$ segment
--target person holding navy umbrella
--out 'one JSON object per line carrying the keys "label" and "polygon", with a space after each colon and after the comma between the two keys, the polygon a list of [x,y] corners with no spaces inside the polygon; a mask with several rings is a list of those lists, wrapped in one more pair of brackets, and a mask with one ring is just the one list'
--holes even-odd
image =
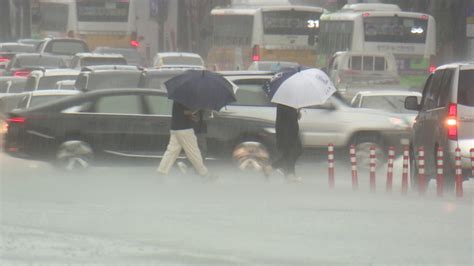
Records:
{"label": "person holding navy umbrella", "polygon": [[224,106],[231,102],[235,101],[234,89],[231,83],[219,74],[205,70],[189,70],[165,82],[168,93],[168,98],[174,100],[173,104],[169,144],[157,170],[160,173],[167,175],[183,148],[187,157],[194,167],[199,175],[203,177],[213,177],[203,163],[203,159],[198,144],[195,130],[196,124],[201,122],[202,116],[201,114],[202,110],[219,110]]}

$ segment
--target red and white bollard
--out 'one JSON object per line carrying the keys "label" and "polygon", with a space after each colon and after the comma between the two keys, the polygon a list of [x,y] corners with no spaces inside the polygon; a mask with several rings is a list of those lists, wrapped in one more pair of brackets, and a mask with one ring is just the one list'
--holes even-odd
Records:
{"label": "red and white bollard", "polygon": [[334,164],[335,160],[334,155],[334,146],[331,142],[329,145],[328,143],[328,176],[329,188],[332,189],[334,188],[335,184],[334,176],[335,172],[335,166]]}
{"label": "red and white bollard", "polygon": [[354,190],[358,190],[358,180],[357,167],[357,163],[355,147],[356,146],[352,145],[350,147],[350,160],[351,164],[352,180],[352,189]]}
{"label": "red and white bollard", "polygon": [[463,180],[462,176],[461,159],[461,151],[459,147],[458,146],[455,150],[455,178],[456,196],[459,197],[463,197],[463,189],[462,184]]}
{"label": "red and white bollard", "polygon": [[393,146],[390,146],[388,152],[388,161],[387,176],[386,191],[388,192],[392,192],[393,182],[393,170],[394,166],[395,150]]}
{"label": "red and white bollard", "polygon": [[421,146],[418,150],[418,191],[420,195],[423,195],[426,191],[426,185],[425,166],[425,157],[424,148],[422,147]]}
{"label": "red and white bollard", "polygon": [[370,162],[369,166],[370,170],[370,190],[371,192],[375,192],[376,188],[376,170],[375,172],[376,166],[376,160],[375,149],[377,149],[373,146],[371,146],[370,149]]}
{"label": "red and white bollard", "polygon": [[443,196],[444,184],[444,172],[443,174],[444,168],[444,152],[442,147],[438,147],[437,149],[436,164],[437,173],[436,178],[437,190],[437,194],[438,198]]}
{"label": "red and white bollard", "polygon": [[403,162],[402,181],[402,194],[406,195],[408,190],[408,174],[409,156],[409,147],[407,146],[405,146],[403,152]]}

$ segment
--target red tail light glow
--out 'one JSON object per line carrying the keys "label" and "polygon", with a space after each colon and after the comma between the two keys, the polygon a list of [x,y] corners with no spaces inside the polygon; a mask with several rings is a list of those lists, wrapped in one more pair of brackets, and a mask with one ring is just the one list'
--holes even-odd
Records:
{"label": "red tail light glow", "polygon": [[24,123],[26,122],[26,118],[24,117],[11,117],[13,118],[9,118],[5,121],[8,121],[6,122],[10,124],[13,123]]}
{"label": "red tail light glow", "polygon": [[457,140],[458,136],[457,119],[457,105],[453,103],[450,103],[448,109],[448,116],[446,120],[446,123],[448,132],[448,139],[453,140]]}
{"label": "red tail light glow", "polygon": [[29,75],[30,73],[30,71],[26,70],[17,70],[19,71],[14,71],[13,74],[13,76],[20,77],[25,77]]}
{"label": "red tail light glow", "polygon": [[10,62],[9,61],[11,60],[8,58],[0,57],[0,63]]}
{"label": "red tail light glow", "polygon": [[131,42],[130,40],[130,44],[132,47],[136,47],[136,48],[140,47],[140,43],[136,40],[132,40]]}
{"label": "red tail light glow", "polygon": [[428,70],[430,74],[431,73],[434,73],[436,69],[436,66],[432,65],[430,65]]}
{"label": "red tail light glow", "polygon": [[254,45],[252,51],[252,61],[260,61],[260,49],[259,45]]}

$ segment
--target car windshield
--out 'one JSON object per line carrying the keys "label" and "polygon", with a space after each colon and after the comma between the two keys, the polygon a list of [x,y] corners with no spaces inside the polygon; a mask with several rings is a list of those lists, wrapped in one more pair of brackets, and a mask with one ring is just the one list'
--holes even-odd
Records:
{"label": "car windshield", "polygon": [[167,57],[163,57],[162,60],[164,66],[183,65],[202,66],[202,61],[200,58],[183,56],[165,56]]}
{"label": "car windshield", "polygon": [[24,53],[35,52],[35,47],[32,45],[17,44],[5,45],[1,45],[0,43],[0,52],[9,52]]}
{"label": "car windshield", "polygon": [[62,75],[58,76],[48,76],[40,78],[37,90],[49,90],[54,89],[56,88],[56,84],[58,81],[75,79],[78,76],[76,75]]}
{"label": "car windshield", "polygon": [[95,50],[94,51],[94,52],[99,53],[106,53],[121,54],[126,60],[128,64],[133,65],[139,65],[142,63],[142,59],[139,52],[137,50],[133,49],[124,49],[104,48],[99,48]]}
{"label": "car windshield", "polygon": [[81,60],[81,66],[84,67],[98,65],[127,65],[127,61],[123,58],[98,58],[88,57],[90,58],[85,58]]}
{"label": "car windshield", "polygon": [[5,79],[7,80],[0,79],[0,93],[22,93],[25,87],[26,79],[16,80],[12,79],[12,80]]}
{"label": "car windshield", "polygon": [[26,57],[21,57],[16,60],[15,61],[14,67],[16,68],[27,67],[38,67],[53,68],[57,68],[64,67],[65,65],[64,61],[60,58],[56,57],[42,56],[24,56]]}
{"label": "car windshield", "polygon": [[416,113],[416,111],[409,110],[405,109],[404,105],[405,99],[408,95],[381,95],[377,96],[366,96],[362,97],[361,107],[366,108],[376,109],[383,110],[391,112],[400,113]]}
{"label": "car windshield", "polygon": [[133,73],[113,72],[108,73],[101,73],[96,75],[92,75],[88,82],[87,87],[91,90],[111,88],[134,88],[138,87],[139,82],[141,74],[140,72]]}
{"label": "car windshield", "polygon": [[74,55],[78,53],[88,52],[88,50],[84,43],[76,41],[51,41],[47,46],[45,50],[45,52],[59,55]]}

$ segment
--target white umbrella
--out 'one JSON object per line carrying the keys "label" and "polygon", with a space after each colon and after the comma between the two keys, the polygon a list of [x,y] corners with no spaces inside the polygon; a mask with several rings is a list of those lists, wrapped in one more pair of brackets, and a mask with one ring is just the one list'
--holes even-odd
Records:
{"label": "white umbrella", "polygon": [[270,102],[286,105],[297,109],[310,106],[323,104],[337,90],[327,75],[319,69],[313,68],[299,71],[290,76],[279,85]]}

